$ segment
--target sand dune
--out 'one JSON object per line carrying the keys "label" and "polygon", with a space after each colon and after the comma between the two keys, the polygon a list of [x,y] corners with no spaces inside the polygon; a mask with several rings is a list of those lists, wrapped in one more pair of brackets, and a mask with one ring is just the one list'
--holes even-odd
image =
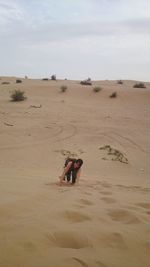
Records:
{"label": "sand dune", "polygon": [[[16,77],[1,77],[0,84],[0,164],[1,168],[0,179],[0,266],[5,267],[17,266],[22,267],[48,267],[52,266],[61,267],[150,267],[150,166],[150,83],[145,83],[146,89],[132,88],[136,81],[123,81],[122,86],[115,81],[95,81],[92,86],[81,86],[78,81],[61,80],[55,81],[47,81],[28,79],[22,79],[22,83],[16,84]],[[65,158],[69,155],[83,158],[84,163],[80,182],[78,186],[66,187],[57,185],[58,177],[61,173]],[[10,101],[10,92],[15,89],[24,90],[28,100],[16,103]],[[102,90],[97,93],[93,93],[94,86],[101,86]],[[63,85],[67,85],[67,91],[63,94],[59,88]],[[117,97],[113,99],[109,97],[113,92],[117,92]],[[6,81],[10,84],[2,84]]]}

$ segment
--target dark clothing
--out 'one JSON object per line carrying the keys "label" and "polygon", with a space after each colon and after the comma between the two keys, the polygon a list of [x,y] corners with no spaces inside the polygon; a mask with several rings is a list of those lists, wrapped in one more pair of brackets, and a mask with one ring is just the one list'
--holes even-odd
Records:
{"label": "dark clothing", "polygon": [[71,164],[70,168],[65,175],[65,176],[64,180],[66,178],[68,182],[72,179],[72,181],[73,185],[76,181],[77,175],[77,171],[78,173],[79,168],[74,168],[74,164],[76,160],[71,160],[72,162],[72,166]]}

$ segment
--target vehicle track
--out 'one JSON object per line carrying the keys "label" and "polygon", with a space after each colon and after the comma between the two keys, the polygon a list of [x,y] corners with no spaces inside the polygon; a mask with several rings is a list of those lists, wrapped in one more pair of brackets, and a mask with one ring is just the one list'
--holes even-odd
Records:
{"label": "vehicle track", "polygon": [[[127,147],[126,145],[127,143],[128,146],[128,144],[133,147],[147,154],[148,153],[150,153],[150,152],[144,149],[138,144],[128,137],[125,136],[117,133],[116,131],[108,130],[109,131],[101,132],[98,134],[111,140],[113,140],[124,148],[128,148]],[[126,144],[125,143],[124,145],[124,140],[126,143]]]}
{"label": "vehicle track", "polygon": [[[47,137],[34,137],[34,140],[22,142],[10,145],[4,145],[0,146],[1,151],[2,150],[9,149],[22,148],[31,146],[40,145],[44,143],[49,140],[53,140],[53,142],[61,142],[63,141],[71,138],[77,134],[77,127],[71,124],[61,125],[55,125],[55,130],[54,128],[54,124],[51,125],[45,126],[45,127],[48,131],[49,129],[52,130],[50,135],[46,136]],[[32,138],[32,133],[33,135],[32,130],[30,135]],[[18,132],[18,137],[20,134],[18,130]],[[47,135],[47,131],[46,130],[46,135]],[[11,135],[11,132],[8,134]],[[44,128],[40,129],[43,130],[43,129]],[[30,130],[27,131],[30,132]],[[14,143],[16,141],[15,139]],[[40,136],[40,134],[38,135]]]}

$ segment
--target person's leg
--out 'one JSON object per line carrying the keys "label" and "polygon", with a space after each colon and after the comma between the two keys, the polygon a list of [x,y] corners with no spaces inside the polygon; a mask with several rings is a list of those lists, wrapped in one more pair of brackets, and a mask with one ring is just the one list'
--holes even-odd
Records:
{"label": "person's leg", "polygon": [[68,172],[66,175],[67,181],[69,182],[71,178],[71,172]]}
{"label": "person's leg", "polygon": [[72,184],[75,184],[77,175],[77,171],[75,170],[73,170],[72,173]]}

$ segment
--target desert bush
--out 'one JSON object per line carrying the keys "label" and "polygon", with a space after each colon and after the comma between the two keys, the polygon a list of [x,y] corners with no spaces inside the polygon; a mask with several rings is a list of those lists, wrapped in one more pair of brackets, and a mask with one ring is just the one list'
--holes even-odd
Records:
{"label": "desert bush", "polygon": [[113,92],[110,96],[110,98],[116,98],[117,96],[117,92]]}
{"label": "desert bush", "polygon": [[44,81],[48,81],[50,79],[46,78],[41,79]]}
{"label": "desert bush", "polygon": [[16,83],[22,83],[22,80],[18,79],[17,78]]}
{"label": "desert bush", "polygon": [[138,82],[140,83],[137,83],[132,87],[137,88],[146,88],[143,82]]}
{"label": "desert bush", "polygon": [[87,78],[89,79],[83,80],[79,83],[81,84],[84,85],[92,85],[91,78]]}
{"label": "desert bush", "polygon": [[56,80],[56,75],[52,75],[51,78],[51,80]]}
{"label": "desert bush", "polygon": [[117,83],[119,84],[123,84],[123,81],[122,80],[118,80]]}
{"label": "desert bush", "polygon": [[10,84],[10,82],[2,82],[3,86],[4,85]]}
{"label": "desert bush", "polygon": [[88,81],[81,81],[80,84],[83,85],[92,85],[92,83]]}
{"label": "desert bush", "polygon": [[61,92],[65,92],[67,90],[67,86],[65,85],[63,85],[60,87],[61,91]]}
{"label": "desert bush", "polygon": [[98,92],[102,90],[103,89],[99,86],[95,87],[93,89],[94,92]]}
{"label": "desert bush", "polygon": [[22,91],[18,90],[14,90],[11,94],[11,100],[14,101],[23,101],[27,98],[23,95],[26,94]]}

